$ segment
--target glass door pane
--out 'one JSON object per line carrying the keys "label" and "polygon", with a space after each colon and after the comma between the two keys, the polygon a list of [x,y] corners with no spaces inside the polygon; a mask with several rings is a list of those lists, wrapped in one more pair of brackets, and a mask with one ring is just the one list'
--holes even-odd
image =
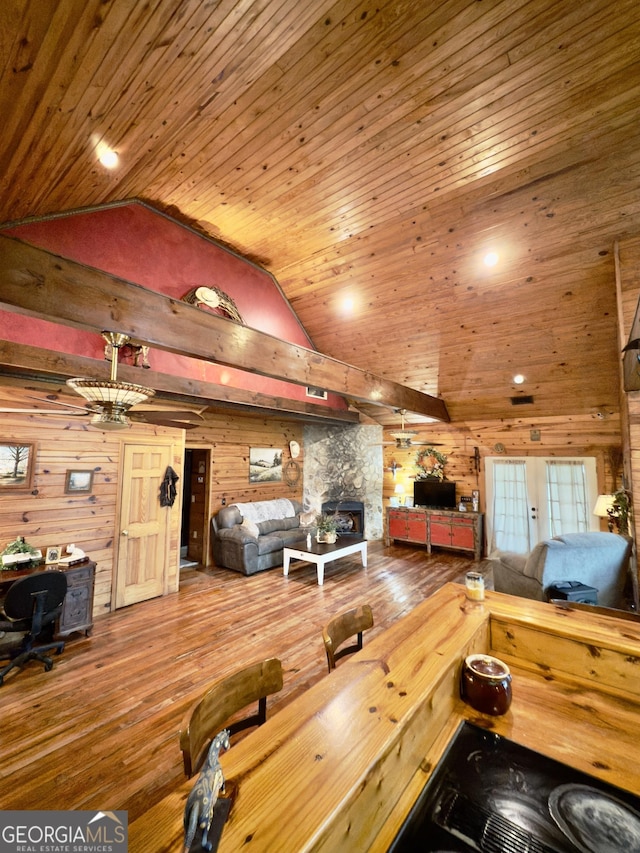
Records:
{"label": "glass door pane", "polygon": [[486,523],[489,554],[495,550],[528,553],[537,542],[565,533],[599,530],[599,520],[591,513],[597,497],[596,458],[486,457],[486,471],[487,512]]}
{"label": "glass door pane", "polygon": [[494,550],[511,551],[518,553],[528,553],[536,540],[536,530],[530,517],[531,497],[526,458],[487,458],[486,462],[487,494],[487,538],[489,554]]}

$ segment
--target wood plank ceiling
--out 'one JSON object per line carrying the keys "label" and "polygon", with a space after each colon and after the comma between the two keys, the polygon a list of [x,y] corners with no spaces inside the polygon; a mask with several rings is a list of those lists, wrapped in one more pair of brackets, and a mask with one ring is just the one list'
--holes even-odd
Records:
{"label": "wood plank ceiling", "polygon": [[[515,416],[510,396],[533,394],[530,417],[618,411],[614,240],[637,233],[640,225],[640,4],[635,0],[424,0],[338,0],[5,0],[0,6],[0,113],[3,125],[0,152],[0,221],[8,222],[133,197],[141,198],[218,238],[272,270],[320,352],[445,400],[453,422]],[[106,170],[96,159],[103,145],[119,153],[118,167]],[[499,264],[489,269],[480,262],[490,248],[499,253]],[[524,385],[513,385],[515,373],[524,374]]]}

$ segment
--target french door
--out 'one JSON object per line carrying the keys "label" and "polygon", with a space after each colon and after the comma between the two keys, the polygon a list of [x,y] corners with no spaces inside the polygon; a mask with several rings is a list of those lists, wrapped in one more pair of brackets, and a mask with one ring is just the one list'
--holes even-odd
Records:
{"label": "french door", "polygon": [[527,553],[540,541],[563,533],[599,530],[599,520],[591,513],[597,498],[596,460],[592,457],[487,457],[485,471],[487,542],[489,554],[496,550]]}

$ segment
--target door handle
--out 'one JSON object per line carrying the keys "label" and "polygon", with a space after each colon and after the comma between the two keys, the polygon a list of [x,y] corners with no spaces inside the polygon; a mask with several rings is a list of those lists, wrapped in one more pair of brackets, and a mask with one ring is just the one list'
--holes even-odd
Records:
{"label": "door handle", "polygon": [[128,536],[129,533],[127,529],[121,531],[121,535],[126,536]]}

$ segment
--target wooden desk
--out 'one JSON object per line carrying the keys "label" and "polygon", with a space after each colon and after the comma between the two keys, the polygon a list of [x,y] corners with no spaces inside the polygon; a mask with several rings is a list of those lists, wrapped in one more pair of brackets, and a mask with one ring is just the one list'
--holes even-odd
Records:
{"label": "wooden desk", "polygon": [[66,636],[74,632],[84,631],[86,635],[90,635],[93,625],[93,608],[95,573],[96,563],[88,559],[72,566],[58,565],[46,566],[42,563],[34,567],[0,571],[0,598],[4,597],[9,587],[18,579],[34,573],[54,569],[63,571],[67,575],[68,586],[62,612],[56,627],[56,636]]}
{"label": "wooden desk", "polygon": [[[462,719],[469,719],[549,756],[640,795],[640,741],[636,735],[640,713],[640,626],[625,620],[560,609],[552,605],[489,592],[483,605],[467,602],[461,585],[448,584],[270,719],[220,758],[227,780],[233,780],[238,792],[220,842],[219,853],[297,851],[384,853]],[[459,673],[465,655],[487,651],[506,661],[513,671],[513,703],[506,716],[497,718],[477,714],[459,699]],[[162,853],[181,849],[183,805],[195,780],[189,780],[130,826],[130,849],[136,853]]]}

